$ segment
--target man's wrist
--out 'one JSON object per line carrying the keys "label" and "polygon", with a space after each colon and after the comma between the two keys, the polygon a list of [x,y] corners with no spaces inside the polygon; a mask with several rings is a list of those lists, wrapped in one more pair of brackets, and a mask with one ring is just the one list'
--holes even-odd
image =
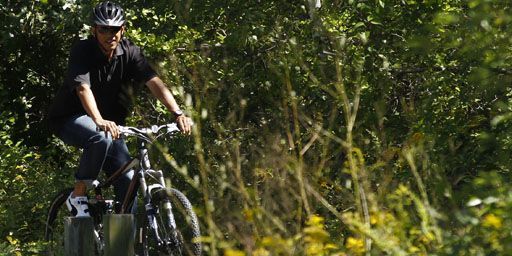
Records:
{"label": "man's wrist", "polygon": [[178,109],[178,110],[171,111],[175,118],[177,118],[183,115],[184,115],[184,114],[182,110]]}
{"label": "man's wrist", "polygon": [[91,117],[91,118],[95,124],[100,124],[98,123],[103,122],[103,118],[101,117]]}

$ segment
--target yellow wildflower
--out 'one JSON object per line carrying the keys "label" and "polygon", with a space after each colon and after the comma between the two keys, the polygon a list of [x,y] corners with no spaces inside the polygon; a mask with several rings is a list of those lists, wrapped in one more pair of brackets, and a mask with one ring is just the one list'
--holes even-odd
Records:
{"label": "yellow wildflower", "polygon": [[346,248],[354,253],[359,254],[364,253],[365,249],[364,248],[364,241],[361,239],[352,237],[348,237],[346,241]]}
{"label": "yellow wildflower", "polygon": [[270,252],[263,248],[259,248],[253,252],[253,256],[270,256]]}
{"label": "yellow wildflower", "polygon": [[245,256],[245,253],[241,251],[232,249],[228,249],[224,251],[224,256]]}
{"label": "yellow wildflower", "polygon": [[490,214],[485,215],[483,220],[482,222],[483,226],[487,227],[491,227],[496,229],[500,229],[502,226],[502,219],[494,214],[490,213]]}

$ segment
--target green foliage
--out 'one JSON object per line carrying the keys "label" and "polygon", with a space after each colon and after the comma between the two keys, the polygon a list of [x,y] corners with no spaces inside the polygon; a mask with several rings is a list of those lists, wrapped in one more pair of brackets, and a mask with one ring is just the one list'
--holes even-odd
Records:
{"label": "green foliage", "polygon": [[22,140],[14,141],[12,137],[15,121],[11,113],[5,112],[0,115],[0,126],[4,128],[0,132],[0,175],[0,244],[5,242],[9,245],[4,251],[32,253],[38,252],[33,250],[37,247],[42,248],[40,243],[31,245],[23,242],[28,241],[37,241],[44,236],[44,229],[39,228],[44,226],[46,212],[56,188],[70,183],[70,172],[65,173],[52,161],[43,157],[36,146],[31,148],[24,145]]}
{"label": "green foliage", "polygon": [[[196,123],[194,137],[174,139],[154,148],[162,154],[153,161],[161,168],[168,170],[171,183],[191,196],[201,219],[207,254],[212,255],[383,255],[508,255],[511,236],[510,165],[512,101],[510,61],[511,25],[510,4],[505,1],[311,1],[144,1],[131,0],[123,2],[128,18],[128,37],[140,46]],[[0,67],[0,175],[0,253],[38,251],[42,230],[31,227],[31,223],[41,227],[49,198],[72,179],[78,153],[52,137],[44,127],[45,110],[62,81],[69,47],[73,41],[88,34],[85,23],[93,3],[82,1],[37,1],[22,3],[1,3],[0,56],[6,63]],[[141,95],[130,122],[142,125],[171,119],[163,107],[146,95]]]}
{"label": "green foliage", "polygon": [[511,227],[510,205],[511,201],[509,179],[510,178],[496,172],[489,172],[482,175],[474,180],[471,189],[471,193],[464,193],[471,196],[466,199],[466,210],[459,212],[453,219],[457,225],[461,227],[456,234],[449,233],[447,245],[445,251],[446,255],[464,255],[463,251],[468,252],[473,255],[483,254],[490,255],[488,254],[508,255],[511,250],[510,245],[511,238],[509,234]]}

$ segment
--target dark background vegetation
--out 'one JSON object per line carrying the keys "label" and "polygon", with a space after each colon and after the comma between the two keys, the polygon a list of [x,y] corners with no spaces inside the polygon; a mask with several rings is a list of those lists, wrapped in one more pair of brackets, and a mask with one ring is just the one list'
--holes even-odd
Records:
{"label": "dark background vegetation", "polygon": [[[206,255],[509,255],[512,250],[512,197],[510,181],[512,140],[511,39],[511,10],[508,1],[472,0],[416,0],[246,1],[205,0],[201,1],[143,1],[127,0],[122,3],[127,12],[128,37],[140,46],[196,123],[193,136],[167,140],[155,149],[157,167],[165,170],[172,184],[191,198],[200,218]],[[63,79],[69,49],[73,42],[88,35],[88,15],[96,1],[72,0],[5,1],[0,4],[0,218],[0,255],[36,255],[44,249],[43,232],[46,211],[53,194],[72,183],[79,152],[50,135],[45,124],[46,111]],[[129,124],[141,126],[173,120],[143,89]]]}

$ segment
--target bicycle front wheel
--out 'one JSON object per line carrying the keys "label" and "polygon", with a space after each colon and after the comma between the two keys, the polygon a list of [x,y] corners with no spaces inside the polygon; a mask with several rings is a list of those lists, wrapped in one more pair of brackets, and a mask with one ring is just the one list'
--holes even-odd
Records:
{"label": "bicycle front wheel", "polygon": [[[158,252],[158,255],[172,256],[183,255],[189,255],[200,256],[202,250],[201,245],[197,240],[200,234],[199,222],[190,202],[184,194],[175,189],[155,189],[152,193],[152,204],[158,209],[155,218],[157,224],[157,234],[161,241],[160,245],[157,243],[155,235],[150,233],[151,228],[146,225],[146,237],[145,250],[145,255],[155,255],[154,251]],[[168,204],[171,203],[173,207],[170,213],[171,209]],[[176,229],[172,228],[175,224]]]}

